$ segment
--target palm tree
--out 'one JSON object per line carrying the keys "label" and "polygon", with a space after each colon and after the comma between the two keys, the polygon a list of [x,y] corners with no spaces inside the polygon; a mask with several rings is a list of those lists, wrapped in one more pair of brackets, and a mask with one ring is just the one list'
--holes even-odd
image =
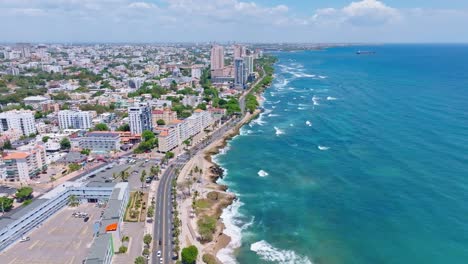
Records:
{"label": "palm tree", "polygon": [[79,203],[79,202],[76,196],[74,195],[70,195],[68,201],[68,205],[74,207],[78,205]]}
{"label": "palm tree", "polygon": [[142,184],[142,189],[144,188],[144,184],[146,176],[147,175],[146,170],[143,170],[140,177],[140,180]]}

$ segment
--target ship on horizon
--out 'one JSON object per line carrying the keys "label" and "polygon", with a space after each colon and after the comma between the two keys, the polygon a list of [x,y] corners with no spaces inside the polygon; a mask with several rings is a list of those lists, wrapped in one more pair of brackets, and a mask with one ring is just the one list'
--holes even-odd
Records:
{"label": "ship on horizon", "polygon": [[376,54],[376,52],[374,51],[360,51],[360,50],[355,53],[358,55],[369,55]]}

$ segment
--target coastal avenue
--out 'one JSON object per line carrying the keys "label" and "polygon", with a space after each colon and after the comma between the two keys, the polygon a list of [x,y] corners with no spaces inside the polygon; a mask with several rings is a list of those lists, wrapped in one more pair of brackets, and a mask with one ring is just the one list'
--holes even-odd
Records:
{"label": "coastal avenue", "polygon": [[[184,153],[171,162],[162,176],[156,195],[156,203],[155,222],[153,233],[155,249],[152,253],[152,263],[159,263],[159,257],[157,257],[157,251],[160,250],[162,254],[163,263],[172,263],[173,251],[173,241],[172,216],[172,199],[171,188],[173,179],[176,177],[176,171],[179,171],[187,163],[190,158],[189,153]],[[191,150],[191,154],[195,155],[208,145],[215,141],[220,139],[226,132],[237,124],[241,119],[235,119],[229,121],[210,136],[195,146]]]}
{"label": "coastal avenue", "polygon": [[[172,209],[172,197],[171,190],[172,182],[176,176],[176,171],[179,171],[190,160],[191,155],[195,155],[211,143],[222,138],[227,131],[239,123],[240,118],[230,120],[206,139],[199,143],[190,150],[190,153],[185,153],[179,156],[173,161],[169,163],[168,167],[162,176],[156,195],[156,207],[155,218],[156,222],[153,231],[154,246],[155,250],[151,254],[152,263],[160,263],[157,255],[157,251],[161,251],[163,262],[164,264],[173,262],[173,242]],[[245,96],[252,91],[257,84],[262,81],[265,75],[265,70],[261,68],[263,72],[262,78],[260,78],[240,97],[240,105],[243,115],[245,112]]]}

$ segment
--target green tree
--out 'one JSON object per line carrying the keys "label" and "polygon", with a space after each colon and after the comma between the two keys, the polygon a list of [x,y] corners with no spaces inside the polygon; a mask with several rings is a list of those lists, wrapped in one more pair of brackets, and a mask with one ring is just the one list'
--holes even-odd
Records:
{"label": "green tree", "polygon": [[142,256],[140,256],[136,258],[134,262],[134,264],[145,264],[145,258]]}
{"label": "green tree", "polygon": [[197,259],[198,251],[198,249],[193,245],[182,249],[182,263],[185,264],[195,264]]}
{"label": "green tree", "polygon": [[144,141],[148,141],[154,138],[155,138],[155,136],[153,132],[148,130],[145,130],[144,132],[143,130],[142,137]]}
{"label": "green tree", "polygon": [[49,136],[46,136],[42,137],[42,142],[47,143],[50,138]]}
{"label": "green tree", "polygon": [[124,124],[120,126],[117,128],[117,131],[130,131],[130,127],[129,124]]}
{"label": "green tree", "polygon": [[165,121],[163,119],[159,119],[158,121],[157,119],[157,125],[160,126],[165,125]]}
{"label": "green tree", "polygon": [[152,241],[152,236],[150,234],[146,234],[143,239],[144,245],[145,243],[148,247],[151,243]]}
{"label": "green tree", "polygon": [[94,127],[95,132],[96,131],[109,131],[109,129],[107,125],[103,123],[100,123],[98,124]]}
{"label": "green tree", "polygon": [[30,187],[23,187],[19,189],[18,189],[15,195],[16,199],[20,202],[24,201],[24,200],[32,198],[33,189]]}
{"label": "green tree", "polygon": [[147,175],[146,170],[143,170],[141,173],[140,177],[140,181],[142,185],[142,188],[144,188],[145,179]]}
{"label": "green tree", "polygon": [[70,195],[68,199],[68,205],[72,207],[75,207],[79,205],[79,201],[75,195]]}
{"label": "green tree", "polygon": [[81,165],[80,165],[76,163],[72,163],[68,165],[69,169],[69,171],[70,173],[78,170],[81,169]]}
{"label": "green tree", "polygon": [[165,158],[168,160],[172,158],[174,158],[175,154],[172,152],[166,152],[165,154]]}
{"label": "green tree", "polygon": [[9,139],[5,141],[4,140],[3,149],[13,149],[12,145],[10,140]]}
{"label": "green tree", "polygon": [[91,150],[89,149],[84,149],[80,151],[81,154],[89,156],[91,152]]}
{"label": "green tree", "polygon": [[39,119],[43,117],[43,113],[41,111],[37,111],[36,113],[35,111],[34,117],[35,119]]}
{"label": "green tree", "polygon": [[62,150],[66,150],[71,148],[71,144],[69,139],[67,138],[63,138],[60,142],[60,147]]}
{"label": "green tree", "polygon": [[6,197],[0,197],[0,208],[1,212],[6,212],[10,211],[13,207],[13,199]]}

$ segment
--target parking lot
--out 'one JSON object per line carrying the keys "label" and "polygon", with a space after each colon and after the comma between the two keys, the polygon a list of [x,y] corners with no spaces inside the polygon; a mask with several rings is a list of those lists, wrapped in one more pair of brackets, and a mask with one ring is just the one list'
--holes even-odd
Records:
{"label": "parking lot", "polygon": [[[86,258],[93,240],[93,226],[95,221],[99,220],[102,209],[93,204],[85,204],[74,208],[66,207],[49,219],[41,226],[33,231],[29,234],[30,240],[26,242],[18,242],[0,255],[1,263],[6,264],[62,264],[81,263]],[[78,218],[71,216],[75,212],[83,212],[89,214],[89,220],[85,223],[83,218]]]}

